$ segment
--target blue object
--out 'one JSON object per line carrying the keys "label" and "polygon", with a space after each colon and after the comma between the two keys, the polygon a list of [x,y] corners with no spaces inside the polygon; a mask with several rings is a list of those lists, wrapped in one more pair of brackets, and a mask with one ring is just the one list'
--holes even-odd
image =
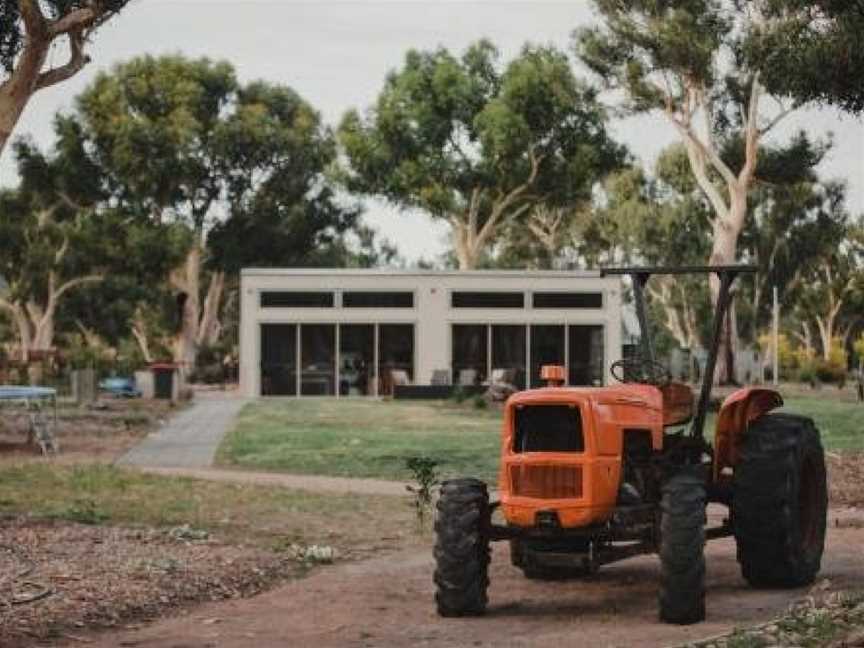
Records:
{"label": "blue object", "polygon": [[0,386],[0,400],[15,400],[37,398],[56,398],[56,389],[52,388],[33,386]]}
{"label": "blue object", "polygon": [[129,378],[117,377],[108,378],[100,382],[98,386],[100,390],[107,392],[118,397],[137,398],[142,396],[142,392],[135,386],[134,380]]}

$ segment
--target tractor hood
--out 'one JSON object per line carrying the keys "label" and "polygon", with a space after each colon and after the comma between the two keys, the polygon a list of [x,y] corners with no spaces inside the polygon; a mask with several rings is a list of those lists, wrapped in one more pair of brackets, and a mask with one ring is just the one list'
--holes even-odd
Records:
{"label": "tractor hood", "polygon": [[507,406],[551,404],[591,402],[601,405],[633,405],[661,411],[663,403],[662,392],[656,387],[651,385],[637,384],[621,384],[601,387],[546,387],[518,392],[512,395],[507,402]]}

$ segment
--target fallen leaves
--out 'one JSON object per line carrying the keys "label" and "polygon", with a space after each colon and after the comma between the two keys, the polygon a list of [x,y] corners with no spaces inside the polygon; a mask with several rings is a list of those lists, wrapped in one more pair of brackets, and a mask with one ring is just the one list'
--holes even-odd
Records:
{"label": "fallen leaves", "polygon": [[[0,533],[5,543],[18,547],[36,566],[31,578],[51,587],[52,595],[28,605],[0,606],[0,645],[10,648],[51,636],[63,636],[74,643],[79,638],[73,630],[115,626],[137,620],[153,618],[191,602],[247,597],[264,590],[274,582],[303,571],[296,555],[221,543],[193,528],[184,526],[166,531],[104,527],[16,518],[0,521]],[[7,555],[0,558],[0,595],[21,566]],[[209,620],[205,625],[216,624],[220,620]]]}

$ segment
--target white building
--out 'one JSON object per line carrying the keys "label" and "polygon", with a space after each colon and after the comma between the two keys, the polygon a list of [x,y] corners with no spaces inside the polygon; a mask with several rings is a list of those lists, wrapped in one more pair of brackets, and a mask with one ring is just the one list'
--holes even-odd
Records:
{"label": "white building", "polygon": [[598,272],[471,271],[409,271],[338,269],[244,269],[241,274],[240,378],[243,395],[385,395],[393,393],[395,385],[480,385],[500,381],[521,387],[538,385],[541,364],[565,364],[570,384],[603,384],[610,364],[621,356],[620,277],[601,278]]}

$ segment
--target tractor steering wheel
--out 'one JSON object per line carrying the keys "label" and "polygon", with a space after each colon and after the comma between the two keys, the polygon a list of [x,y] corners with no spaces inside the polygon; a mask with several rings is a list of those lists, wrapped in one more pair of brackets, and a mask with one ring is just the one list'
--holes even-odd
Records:
{"label": "tractor steering wheel", "polygon": [[637,356],[618,360],[611,365],[610,370],[611,375],[618,381],[622,383],[630,383],[651,384],[657,386],[667,385],[672,379],[671,372],[664,366],[658,362]]}

